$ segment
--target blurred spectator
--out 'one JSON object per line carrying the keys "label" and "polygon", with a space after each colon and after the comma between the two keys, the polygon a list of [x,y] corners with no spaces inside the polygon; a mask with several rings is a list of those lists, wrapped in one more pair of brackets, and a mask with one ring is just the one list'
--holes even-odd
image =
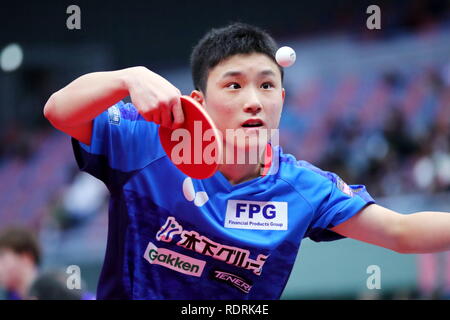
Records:
{"label": "blurred spectator", "polygon": [[82,282],[81,289],[68,289],[67,282],[68,275],[62,271],[57,270],[47,271],[39,274],[39,267],[41,260],[40,246],[35,235],[31,230],[20,227],[9,227],[0,232],[0,287],[6,290],[6,300],[13,300],[35,299],[44,300],[90,300],[95,299],[94,295],[82,289],[87,286]]}
{"label": "blurred spectator", "polygon": [[450,252],[438,252],[440,253],[421,254],[417,255],[418,280],[417,280],[420,291],[420,298],[425,299],[450,299]]}
{"label": "blurred spectator", "polygon": [[393,107],[390,111],[389,115],[385,122],[383,130],[383,134],[387,141],[389,146],[389,149],[394,150],[399,160],[403,161],[406,157],[411,156],[418,147],[416,143],[409,134],[409,132],[405,117],[404,116],[399,107]]}
{"label": "blurred spectator", "polygon": [[443,66],[441,71],[440,74],[441,80],[443,83],[443,85],[449,88],[450,88],[450,61]]}
{"label": "blurred spectator", "polygon": [[[389,196],[407,193],[422,192],[430,193],[450,190],[450,119],[438,119],[440,122],[422,123],[423,130],[413,130],[408,118],[402,110],[401,101],[390,106],[381,127],[372,129],[362,126],[355,117],[350,114],[329,125],[328,144],[318,166],[336,173],[349,182],[365,184],[375,197]],[[432,68],[428,73],[428,93],[438,97],[445,93],[445,83]],[[388,72],[380,75],[381,79],[400,90],[403,85],[402,75]],[[384,106],[376,106],[383,110]]]}
{"label": "blurred spectator", "polygon": [[0,234],[0,287],[4,288],[7,294],[6,299],[13,300],[26,299],[29,288],[37,276],[41,257],[40,247],[35,235],[28,229],[17,227],[11,227],[3,230]]}
{"label": "blurred spectator", "polygon": [[35,151],[33,147],[33,132],[23,126],[23,124],[16,121],[10,121],[6,126],[1,137],[1,143],[2,147],[0,150],[0,156],[12,157],[16,157],[22,160],[27,160],[33,153]]}
{"label": "blurred spectator", "polygon": [[84,172],[79,172],[63,197],[63,206],[71,220],[76,221],[80,221],[85,220],[99,212],[108,196],[108,191],[105,185],[98,179]]}
{"label": "blurred spectator", "polygon": [[77,172],[69,186],[58,194],[59,198],[54,208],[53,207],[55,221],[61,230],[65,231],[74,228],[82,226],[102,210],[103,206],[107,203],[108,193],[106,186],[99,180],[84,172]]}
{"label": "blurred spectator", "polygon": [[53,270],[51,271],[47,271],[38,276],[32,285],[29,291],[29,299],[36,300],[94,300],[95,296],[90,293],[83,290],[86,284],[82,284],[80,289],[69,289],[67,285],[67,275],[65,272],[58,270]]}

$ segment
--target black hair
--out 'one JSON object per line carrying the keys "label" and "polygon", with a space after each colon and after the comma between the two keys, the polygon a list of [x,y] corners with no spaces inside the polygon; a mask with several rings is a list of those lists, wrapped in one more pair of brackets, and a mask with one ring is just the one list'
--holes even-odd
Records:
{"label": "black hair", "polygon": [[2,230],[0,233],[0,249],[9,249],[18,254],[26,253],[30,255],[33,259],[36,265],[40,265],[41,255],[41,251],[39,243],[36,234],[32,231],[24,227],[14,226]]}
{"label": "black hair", "polygon": [[206,93],[206,87],[209,71],[222,61],[236,54],[242,54],[261,53],[266,55],[274,61],[280,69],[282,82],[284,75],[283,68],[276,63],[275,57],[276,52],[278,48],[275,40],[265,31],[255,26],[239,22],[236,22],[224,27],[210,30],[197,44],[193,49],[190,60],[192,76],[195,89]]}

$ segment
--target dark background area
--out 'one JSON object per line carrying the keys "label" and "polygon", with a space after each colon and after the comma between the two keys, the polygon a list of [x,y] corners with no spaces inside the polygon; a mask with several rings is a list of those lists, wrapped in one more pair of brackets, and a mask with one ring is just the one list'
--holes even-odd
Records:
{"label": "dark background area", "polygon": [[[0,74],[0,99],[2,106],[0,113],[0,139],[10,141],[16,127],[24,127],[33,131],[50,127],[41,114],[43,106],[51,94],[82,74],[95,71],[118,69],[133,66],[142,65],[154,71],[173,70],[189,66],[189,56],[193,46],[210,28],[223,26],[233,21],[240,21],[256,25],[265,29],[281,44],[287,39],[312,39],[322,36],[344,35],[362,41],[370,42],[379,39],[390,39],[401,33],[423,30],[449,18],[450,1],[443,0],[357,1],[344,0],[298,1],[259,1],[255,0],[239,1],[174,1],[113,0],[109,1],[9,1],[0,3],[0,49],[11,43],[18,43],[24,49],[24,60],[21,68],[11,73]],[[366,26],[367,6],[377,4],[381,10],[382,30],[368,30]],[[70,14],[65,12],[69,6],[75,4],[81,8],[81,30],[70,30],[65,26]],[[0,157],[3,152],[0,147]]]}
{"label": "dark background area", "polygon": [[[278,40],[289,37],[311,37],[325,33],[352,32],[358,37],[365,32],[366,8],[372,4],[377,4],[382,10],[382,30],[370,36],[388,36],[406,29],[414,29],[442,17],[449,6],[449,1],[409,1],[405,0],[395,1],[352,1],[348,0],[292,1],[260,1],[256,0],[238,1],[210,1],[206,0],[188,1],[163,1],[112,0],[108,1],[14,1],[2,2],[0,13],[1,28],[0,47],[12,41],[21,43],[47,45],[85,43],[108,44],[114,52],[117,67],[136,65],[157,66],[171,66],[186,65],[193,45],[210,27],[218,27],[233,21],[242,21],[257,25],[268,30]],[[82,26],[81,30],[67,30],[66,25],[66,8],[74,3],[81,8]]]}

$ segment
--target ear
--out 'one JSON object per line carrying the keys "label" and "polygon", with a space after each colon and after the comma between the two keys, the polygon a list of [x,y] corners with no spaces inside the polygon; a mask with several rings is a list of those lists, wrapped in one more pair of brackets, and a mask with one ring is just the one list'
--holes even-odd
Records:
{"label": "ear", "polygon": [[282,92],[282,98],[284,104],[285,96],[285,90],[283,87]]}
{"label": "ear", "polygon": [[190,96],[198,102],[203,106],[204,106],[204,96],[202,92],[197,90],[193,90],[190,95]]}

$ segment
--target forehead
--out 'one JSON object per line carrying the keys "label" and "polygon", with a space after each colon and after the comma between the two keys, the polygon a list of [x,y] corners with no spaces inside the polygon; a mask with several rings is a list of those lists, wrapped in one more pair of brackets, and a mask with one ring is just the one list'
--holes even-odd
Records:
{"label": "forehead", "polygon": [[15,255],[14,251],[12,249],[5,247],[0,247],[0,258],[2,258],[11,257]]}
{"label": "forehead", "polygon": [[276,63],[265,54],[257,53],[253,53],[249,54],[240,54],[234,55],[222,61],[216,66],[209,71],[209,78],[218,80],[224,77],[230,76],[259,74],[264,75],[273,75],[281,79],[281,73]]}

